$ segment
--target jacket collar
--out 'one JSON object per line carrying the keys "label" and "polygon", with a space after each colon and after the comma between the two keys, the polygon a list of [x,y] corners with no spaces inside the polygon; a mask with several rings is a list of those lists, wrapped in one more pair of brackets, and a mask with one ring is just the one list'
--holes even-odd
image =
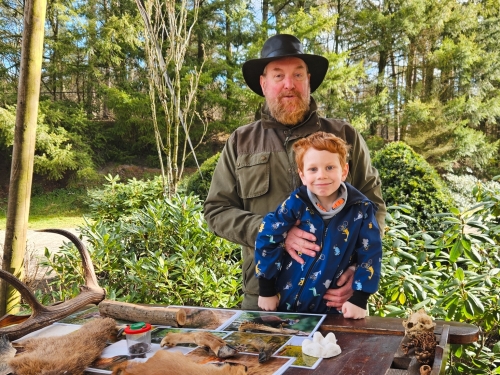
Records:
{"label": "jacket collar", "polygon": [[[370,200],[362,193],[356,189],[350,184],[346,182],[343,182],[347,190],[347,197],[346,206],[349,206],[354,203],[361,201],[366,202]],[[315,207],[309,198],[307,191],[307,187],[305,185],[301,185],[298,190],[298,194],[301,199],[312,207]],[[374,210],[377,211],[377,206],[373,204]]]}
{"label": "jacket collar", "polygon": [[268,107],[266,102],[263,107],[261,113],[261,122],[264,129],[269,129],[286,130],[290,131],[290,135],[294,138],[301,138],[320,130],[321,130],[321,127],[318,114],[317,113],[317,105],[314,99],[311,96],[310,107],[310,111],[305,120],[301,123],[297,125],[293,126],[288,126],[280,123],[275,120],[271,115]]}

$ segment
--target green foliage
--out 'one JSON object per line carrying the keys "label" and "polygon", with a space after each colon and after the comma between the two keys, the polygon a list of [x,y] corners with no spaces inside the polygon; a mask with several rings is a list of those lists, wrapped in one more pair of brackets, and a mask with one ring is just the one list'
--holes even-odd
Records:
{"label": "green foliage", "polygon": [[[79,178],[84,178],[85,183],[98,181],[92,158],[92,151],[80,134],[72,129],[85,128],[86,121],[80,110],[73,105],[69,104],[65,111],[59,106],[43,101],[40,105],[40,112],[38,117],[34,161],[34,171],[50,180],[60,180],[70,175],[73,187],[77,186],[80,182]],[[11,151],[14,141],[15,117],[15,107],[11,106],[0,110],[0,154],[2,149],[10,151],[5,152],[6,160],[11,160]]]}
{"label": "green foliage", "polygon": [[[380,288],[378,293],[372,297],[370,304],[371,313],[375,315],[405,317],[411,312],[424,307],[433,318],[471,323],[482,328],[482,336],[477,343],[470,345],[453,345],[448,373],[457,374],[486,374],[500,365],[500,359],[493,352],[498,349],[500,321],[500,257],[497,233],[498,225],[491,220],[495,207],[498,208],[498,200],[491,195],[482,195],[483,201],[470,210],[461,212],[457,210],[440,215],[440,219],[443,223],[444,231],[433,236],[426,232],[408,232],[408,226],[401,220],[410,212],[399,206],[388,207],[387,224],[388,229],[383,240],[384,253]],[[498,196],[500,190],[490,191]],[[484,187],[479,183],[480,190]],[[476,199],[480,198],[476,192]]]}
{"label": "green foliage", "polygon": [[219,152],[208,159],[200,165],[201,174],[197,171],[187,179],[186,186],[186,190],[187,194],[192,193],[199,196],[202,201],[205,201],[211,184],[212,176],[220,156]]}
{"label": "green foliage", "polygon": [[[197,197],[175,195],[170,199],[152,199],[144,207],[135,210],[123,220],[112,222],[99,219],[94,223],[81,228],[82,234],[89,240],[89,249],[100,285],[106,289],[109,298],[134,303],[149,303],[220,307],[235,307],[242,301],[239,292],[241,285],[241,265],[238,257],[239,247],[212,234],[203,219],[202,206]],[[58,277],[53,283],[54,295],[58,299],[64,299],[75,295],[81,280],[80,260],[74,247],[66,245],[58,252],[46,255],[48,259],[46,265],[54,269]]]}
{"label": "green foliage", "polygon": [[458,208],[464,210],[472,207],[476,202],[475,193],[486,190],[487,191],[491,191],[500,190],[500,184],[494,180],[488,181],[482,181],[470,174],[464,175],[457,175],[448,173],[443,176],[446,183]]}
{"label": "green foliage", "polygon": [[98,149],[103,160],[111,160],[121,162],[128,162],[145,158],[154,160],[158,166],[158,155],[156,149],[154,130],[152,124],[151,108],[149,94],[141,92],[130,92],[115,87],[103,89],[103,95],[107,108],[114,113],[114,121],[110,121],[103,128],[100,124],[98,129],[94,129],[103,137]]}
{"label": "green foliage", "polygon": [[381,137],[377,136],[369,136],[364,138],[366,142],[371,154],[373,154],[377,151],[382,149],[385,145],[386,144],[385,140]]}
{"label": "green foliage", "polygon": [[402,142],[393,142],[374,154],[373,164],[378,170],[381,178],[383,197],[388,206],[395,205],[411,206],[414,210],[414,220],[405,221],[409,227],[411,233],[422,229],[439,230],[441,220],[433,215],[449,211],[453,205],[451,197],[445,185],[435,170],[419,155],[414,152],[409,146]]}
{"label": "green foliage", "polygon": [[468,168],[478,173],[485,169],[496,155],[498,148],[498,141],[492,142],[484,133],[466,125],[468,121],[463,117],[463,113],[470,111],[469,107],[474,105],[463,96],[450,100],[443,104],[437,99],[426,102],[415,100],[408,103],[405,110],[402,121],[405,127],[411,125],[405,140],[411,147],[435,167],[447,170],[454,170],[460,174]]}
{"label": "green foliage", "polygon": [[0,146],[9,146],[13,144],[14,137],[14,133],[13,131],[15,123],[15,107],[9,106],[5,108],[0,108]]}
{"label": "green foliage", "polygon": [[147,203],[163,197],[164,195],[164,190],[161,177],[157,176],[151,180],[145,180],[129,179],[126,184],[119,182],[119,175],[113,176],[109,175],[105,177],[107,182],[102,189],[95,189],[88,192],[89,197],[90,217],[96,220],[101,220],[105,222],[117,222],[121,220],[125,220],[139,209],[145,207]]}

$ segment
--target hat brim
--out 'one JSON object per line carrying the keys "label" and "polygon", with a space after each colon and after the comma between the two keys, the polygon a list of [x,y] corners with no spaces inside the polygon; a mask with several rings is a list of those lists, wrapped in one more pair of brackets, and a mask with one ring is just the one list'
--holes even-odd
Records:
{"label": "hat brim", "polygon": [[265,67],[269,62],[288,57],[296,57],[302,59],[308,67],[308,70],[311,76],[310,81],[310,90],[312,94],[320,85],[324,79],[328,70],[329,61],[322,56],[309,54],[291,54],[289,55],[282,55],[273,57],[256,59],[252,59],[245,62],[242,67],[243,75],[246,83],[250,89],[260,96],[264,96],[260,83],[260,79]]}

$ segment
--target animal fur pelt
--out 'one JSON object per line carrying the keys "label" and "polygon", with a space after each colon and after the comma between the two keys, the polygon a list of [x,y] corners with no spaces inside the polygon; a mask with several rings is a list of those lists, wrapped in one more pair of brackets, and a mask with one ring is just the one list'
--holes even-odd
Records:
{"label": "animal fur pelt", "polygon": [[8,361],[15,356],[16,351],[11,344],[6,335],[0,335],[0,375],[6,375],[12,372],[8,365]]}
{"label": "animal fur pelt", "polygon": [[99,357],[106,345],[106,341],[116,337],[116,324],[114,320],[110,318],[94,319],[87,323],[77,330],[66,335],[57,337],[31,338],[20,342],[23,348],[22,352],[12,359],[7,362],[16,375],[65,374],[78,375],[83,374],[85,368],[89,366],[93,361]]}
{"label": "animal fur pelt", "polygon": [[212,364],[199,364],[192,361],[180,352],[172,352],[163,350],[159,350],[149,359],[143,363],[128,361],[116,366],[113,371],[113,375],[163,375],[168,373],[168,375],[243,375],[247,374],[247,370],[246,366],[239,364],[225,363],[220,366]]}

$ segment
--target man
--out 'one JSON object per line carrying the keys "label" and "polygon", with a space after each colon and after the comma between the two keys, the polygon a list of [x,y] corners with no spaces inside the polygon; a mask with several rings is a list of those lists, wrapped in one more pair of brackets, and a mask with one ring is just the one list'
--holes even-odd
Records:
{"label": "man", "polygon": [[[328,60],[321,56],[303,53],[301,42],[293,35],[281,34],[269,38],[265,43],[261,52],[261,58],[247,61],[243,66],[243,75],[249,88],[266,99],[260,120],[237,129],[228,140],[218,162],[204,207],[205,218],[210,228],[218,235],[232,242],[242,245],[243,265],[243,309],[258,310],[258,282],[255,276],[254,247],[258,229],[264,215],[273,210],[301,183],[294,160],[292,145],[298,140],[318,131],[332,133],[345,140],[351,147],[349,158],[349,174],[345,180],[358,189],[378,207],[376,218],[383,231],[386,210],[381,191],[381,183],[376,169],[372,167],[368,149],[364,141],[357,131],[344,121],[318,117],[316,104],[310,94],[316,90],[323,80],[328,70]],[[316,236],[296,228],[290,230],[283,245],[292,258],[300,263],[304,262],[300,255],[315,256],[320,247],[313,242]],[[324,297],[328,301],[327,306],[338,308],[352,295],[352,281],[353,269],[343,274],[337,284],[337,289],[330,288]]]}

